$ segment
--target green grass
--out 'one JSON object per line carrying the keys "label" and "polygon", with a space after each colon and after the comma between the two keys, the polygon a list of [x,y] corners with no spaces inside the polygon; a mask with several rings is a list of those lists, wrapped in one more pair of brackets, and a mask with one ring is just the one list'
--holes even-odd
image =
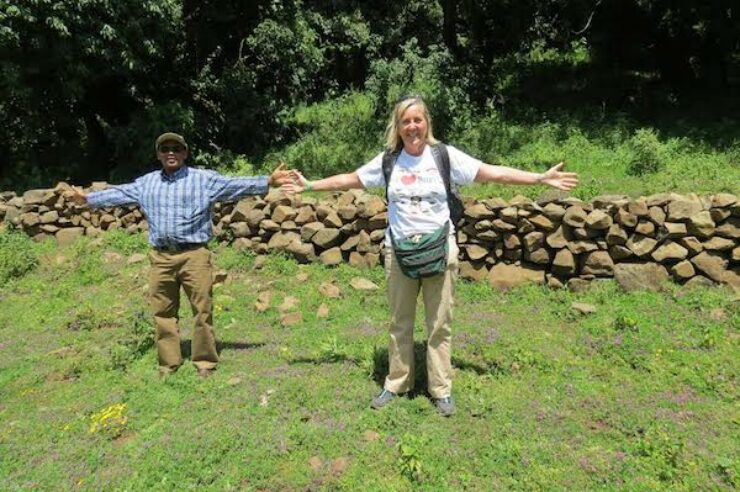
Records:
{"label": "green grass", "polygon": [[[105,235],[102,245],[83,239],[70,248],[57,250],[47,243],[30,245],[39,258],[38,268],[0,287],[0,490],[192,490],[415,490],[660,490],[735,489],[740,478],[736,455],[740,421],[737,416],[740,312],[729,291],[718,288],[684,292],[675,286],[663,293],[621,293],[612,282],[603,282],[580,294],[528,286],[503,295],[482,284],[459,283],[453,335],[454,394],[459,412],[449,420],[438,416],[424,392],[423,326],[417,325],[417,394],[376,412],[367,408],[387,371],[385,284],[382,270],[360,271],[347,266],[331,269],[316,265],[301,266],[282,256],[271,256],[260,270],[253,270],[254,257],[226,248],[217,250],[218,265],[230,271],[229,281],[215,289],[215,325],[222,348],[222,364],[212,379],[199,380],[190,364],[163,381],[157,377],[156,356],[140,313],[146,312],[146,263],[126,264],[125,255],[145,249],[143,238]],[[125,424],[90,433],[93,416],[118,403],[125,403]],[[287,294],[299,298],[303,323],[282,328],[278,308]],[[354,276],[364,276],[380,286],[377,291],[356,292],[348,284]],[[324,299],[318,286],[333,280],[343,293],[341,299]],[[574,300],[596,305],[597,313],[582,317],[569,307]],[[263,313],[253,308],[260,291],[272,292],[271,307]],[[181,312],[185,341],[193,323],[183,296]],[[124,260],[106,264],[104,251],[121,252]],[[329,318],[318,318],[315,311],[323,302],[330,308]]]}

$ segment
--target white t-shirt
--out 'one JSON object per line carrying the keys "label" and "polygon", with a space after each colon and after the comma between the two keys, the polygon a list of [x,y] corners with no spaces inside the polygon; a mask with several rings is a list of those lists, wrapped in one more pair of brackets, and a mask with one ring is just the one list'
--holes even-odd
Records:
{"label": "white t-shirt", "polygon": [[[413,156],[402,150],[391,173],[388,189],[388,221],[396,238],[400,239],[416,234],[433,232],[450,220],[450,215],[444,183],[433,157],[430,146],[426,145],[421,156]],[[474,181],[482,162],[451,146],[447,146],[450,162],[452,181],[460,186]],[[365,188],[386,185],[382,170],[383,152],[357,170],[358,177]],[[388,233],[385,239],[388,243]]]}

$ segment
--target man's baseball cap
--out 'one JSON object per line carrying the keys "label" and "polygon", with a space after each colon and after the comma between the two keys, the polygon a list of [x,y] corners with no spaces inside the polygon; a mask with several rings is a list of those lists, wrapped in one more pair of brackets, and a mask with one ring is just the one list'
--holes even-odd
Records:
{"label": "man's baseball cap", "polygon": [[169,141],[173,141],[179,143],[186,148],[187,150],[188,146],[183,136],[172,132],[167,132],[162,134],[156,139],[155,144],[155,150],[158,150],[160,145],[165,142]]}

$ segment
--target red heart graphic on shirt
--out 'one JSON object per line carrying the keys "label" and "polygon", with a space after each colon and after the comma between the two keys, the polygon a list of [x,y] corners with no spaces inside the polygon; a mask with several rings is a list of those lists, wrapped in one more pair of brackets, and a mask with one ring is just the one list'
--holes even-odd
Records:
{"label": "red heart graphic on shirt", "polygon": [[403,184],[408,186],[413,184],[416,180],[416,175],[414,174],[405,174],[401,177],[401,181]]}

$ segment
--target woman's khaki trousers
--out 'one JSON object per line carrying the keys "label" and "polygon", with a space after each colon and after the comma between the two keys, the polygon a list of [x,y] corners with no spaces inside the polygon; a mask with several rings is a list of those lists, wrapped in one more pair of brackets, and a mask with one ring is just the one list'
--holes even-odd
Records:
{"label": "woman's khaki trousers", "polygon": [[395,256],[390,246],[385,249],[385,271],[388,289],[387,295],[390,313],[389,373],[385,381],[385,389],[397,393],[403,393],[412,389],[414,382],[414,346],[413,335],[417,300],[420,290],[423,297],[427,335],[427,355],[428,391],[433,398],[445,398],[451,395],[452,378],[451,357],[451,334],[450,325],[452,318],[454,287],[458,271],[458,249],[454,236],[450,236],[449,243],[448,266],[443,274],[416,280],[405,276],[398,267]]}

